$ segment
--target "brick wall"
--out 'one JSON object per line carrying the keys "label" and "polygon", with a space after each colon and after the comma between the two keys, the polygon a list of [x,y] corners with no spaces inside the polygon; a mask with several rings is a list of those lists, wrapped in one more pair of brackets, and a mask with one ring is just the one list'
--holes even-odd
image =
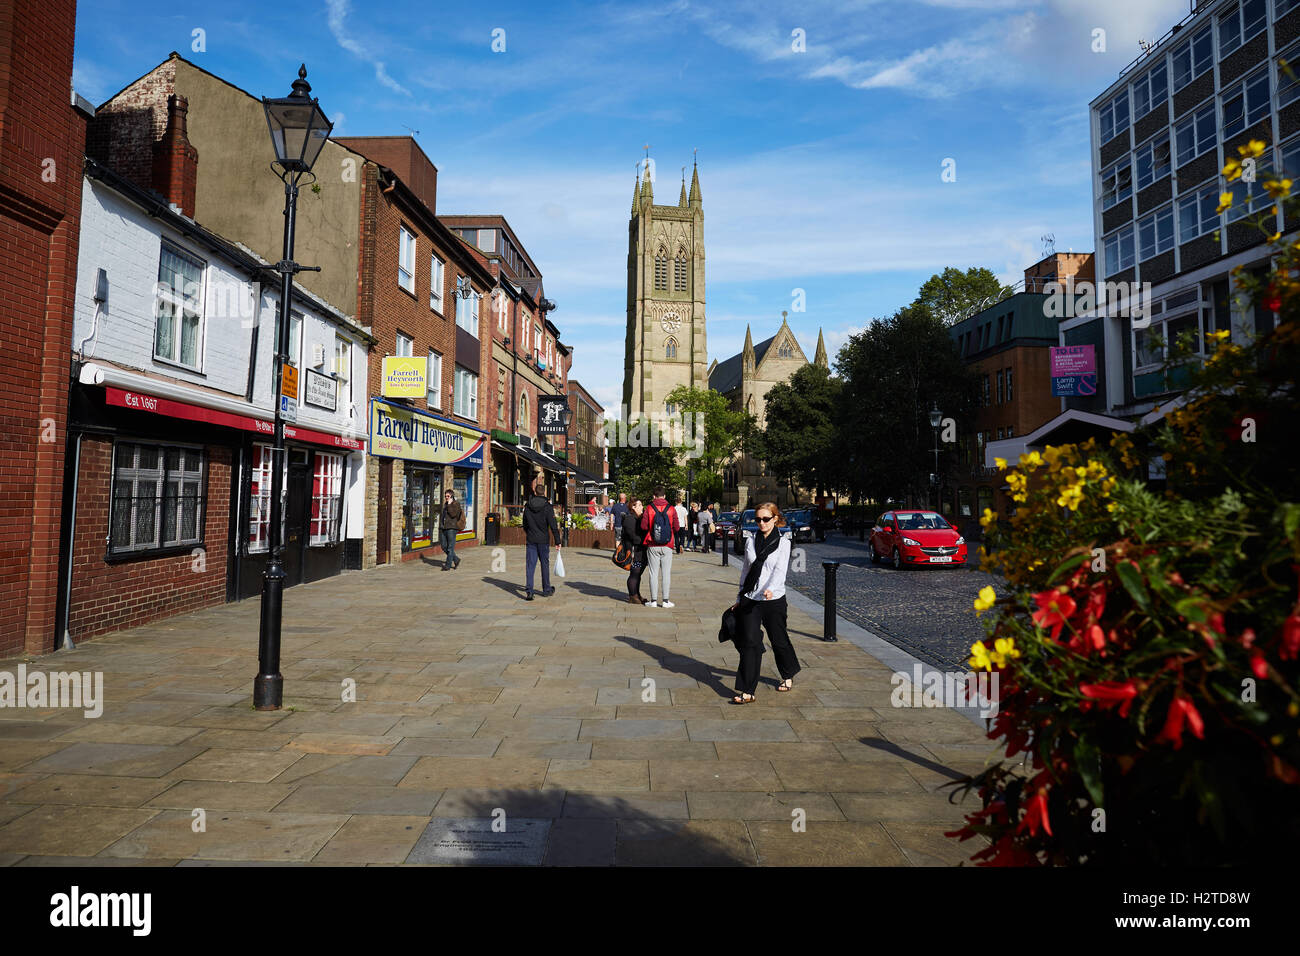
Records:
{"label": "brick wall", "polygon": [[232,452],[227,446],[207,446],[207,505],[204,517],[204,539],[201,555],[193,550],[160,558],[144,558],[108,563],[105,558],[110,516],[113,444],[110,439],[88,436],[82,441],[69,623],[69,631],[75,641],[221,603],[225,601]]}
{"label": "brick wall", "polygon": [[78,250],[82,159],[86,121],[69,103],[76,7],[72,0],[13,0],[0,5],[0,158],[0,312],[0,368],[4,368],[5,400],[0,409],[0,654],[51,651],[56,645],[55,622],[72,312]]}
{"label": "brick wall", "polygon": [[111,100],[98,108],[87,133],[86,153],[138,185],[152,189],[154,145],[162,136],[168,124],[168,97],[175,92],[176,60],[169,59],[124,89]]}

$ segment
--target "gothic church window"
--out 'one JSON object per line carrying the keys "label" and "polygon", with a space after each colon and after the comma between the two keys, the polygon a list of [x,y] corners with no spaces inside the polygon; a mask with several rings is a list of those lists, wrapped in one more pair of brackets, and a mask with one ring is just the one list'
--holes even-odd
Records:
{"label": "gothic church window", "polygon": [[654,262],[654,290],[667,291],[668,285],[668,269],[666,252],[661,248],[656,254]]}
{"label": "gothic church window", "polygon": [[670,337],[666,342],[665,347],[665,357],[669,359],[675,359],[678,355],[678,344],[675,338]]}
{"label": "gothic church window", "polygon": [[793,358],[793,350],[791,345],[788,341],[781,344],[778,349],[778,355],[782,358]]}
{"label": "gothic church window", "polygon": [[679,292],[683,292],[687,291],[688,261],[684,250],[679,248],[674,265],[674,291]]}

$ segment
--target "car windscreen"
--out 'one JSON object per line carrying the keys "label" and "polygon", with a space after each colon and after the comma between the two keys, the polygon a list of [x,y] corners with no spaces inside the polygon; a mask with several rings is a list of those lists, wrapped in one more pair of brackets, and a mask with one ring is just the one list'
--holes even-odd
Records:
{"label": "car windscreen", "polygon": [[897,514],[900,530],[946,530],[951,528],[948,522],[940,515],[936,513],[913,513],[909,514]]}

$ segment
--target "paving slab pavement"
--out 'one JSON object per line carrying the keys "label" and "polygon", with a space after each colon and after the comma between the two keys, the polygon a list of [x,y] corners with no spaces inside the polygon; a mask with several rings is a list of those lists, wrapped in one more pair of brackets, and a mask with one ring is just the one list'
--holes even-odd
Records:
{"label": "paving slab pavement", "polygon": [[282,645],[285,708],[268,714],[252,710],[260,602],[223,605],[117,633],[47,656],[0,660],[0,670],[103,672],[103,716],[63,707],[0,708],[0,865],[606,865],[950,866],[981,847],[943,837],[973,806],[950,803],[944,784],[983,767],[996,750],[972,720],[953,710],[892,707],[894,653],[872,656],[870,640],[822,642],[820,607],[792,600],[788,625],[803,668],[789,694],[778,694],[770,651],[755,705],[730,706],[737,654],[716,640],[718,617],[734,598],[740,566],[721,567],[718,555],[675,555],[671,609],[634,606],[619,599],[625,576],[599,550],[568,550],[554,596],[522,601],[523,548],[502,548],[508,573],[493,570],[492,548],[466,548],[456,572],[417,562],[342,575],[285,591]]}

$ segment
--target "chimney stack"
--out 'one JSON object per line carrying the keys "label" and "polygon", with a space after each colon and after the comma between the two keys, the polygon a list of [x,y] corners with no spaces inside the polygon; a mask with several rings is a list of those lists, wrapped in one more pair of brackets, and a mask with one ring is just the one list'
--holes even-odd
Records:
{"label": "chimney stack", "polygon": [[152,187],[174,206],[179,206],[181,212],[190,218],[194,218],[198,154],[187,138],[187,120],[188,102],[185,97],[173,94],[168,97],[168,122],[162,137],[153,147]]}

